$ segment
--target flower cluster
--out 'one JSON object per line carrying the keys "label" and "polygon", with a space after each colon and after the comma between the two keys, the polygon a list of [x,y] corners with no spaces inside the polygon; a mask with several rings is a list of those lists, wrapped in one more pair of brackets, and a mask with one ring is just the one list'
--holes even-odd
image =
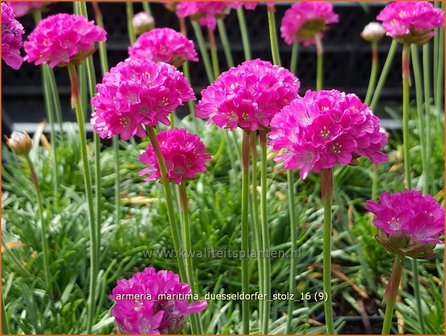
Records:
{"label": "flower cluster", "polygon": [[184,35],[170,28],[158,28],[143,34],[136,40],[135,44],[128,49],[130,57],[135,58],[151,60],[157,62],[163,62],[171,64],[177,67],[181,66],[185,61],[198,61],[197,53],[193,42],[185,37]]}
{"label": "flower cluster", "polygon": [[152,29],[155,27],[155,21],[152,15],[149,14],[145,12],[140,12],[136,14],[135,14],[133,18],[132,19],[132,23],[135,33],[135,34],[139,35]]}
{"label": "flower cluster", "polygon": [[319,35],[322,39],[322,33],[326,30],[328,25],[332,23],[337,23],[339,19],[337,14],[333,10],[333,5],[328,2],[310,1],[308,2],[300,2],[293,5],[285,12],[280,29],[282,37],[288,45],[292,45],[293,41],[298,41],[307,46],[314,44],[316,35]]}
{"label": "flower cluster", "polygon": [[383,26],[386,34],[401,43],[412,43],[421,45],[428,42],[434,35],[434,29],[444,25],[444,15],[443,10],[436,8],[429,2],[401,1],[396,1],[386,6],[378,15],[377,20],[383,21]]}
{"label": "flower cluster", "polygon": [[8,5],[13,9],[16,16],[16,17],[20,17],[24,16],[30,12],[31,10],[38,9],[48,4],[48,2],[36,1],[25,1],[21,2],[15,1],[7,1]]}
{"label": "flower cluster", "polygon": [[110,138],[116,135],[120,135],[122,139],[126,140],[133,136],[145,137],[146,135],[143,125],[155,127],[159,122],[169,125],[170,123],[167,117],[173,110],[187,101],[195,98],[192,88],[186,79],[174,66],[161,62],[157,63],[152,61],[136,59],[129,59],[119,63],[103,76],[102,84],[97,84],[97,93],[91,101],[96,111],[92,114],[91,121],[94,130],[103,138]]}
{"label": "flower cluster", "polygon": [[387,142],[386,134],[380,131],[380,125],[379,118],[373,115],[367,105],[363,104],[355,94],[347,94],[335,90],[315,92],[308,90],[303,97],[297,98],[274,117],[271,123],[270,144],[275,151],[283,151],[275,159],[279,161],[284,161],[285,168],[300,170],[300,175],[303,180],[311,170],[319,172],[323,169],[331,168],[337,164],[350,164],[355,157],[365,156],[375,163],[384,162],[388,157],[380,150]]}
{"label": "flower cluster", "polygon": [[[193,179],[199,173],[205,172],[206,168],[205,164],[211,159],[210,155],[206,153],[206,148],[198,136],[190,133],[183,129],[171,129],[160,132],[157,136],[161,151],[165,161],[167,173],[167,179],[174,181],[178,186],[184,179]],[[149,145],[144,153],[140,154],[140,161],[149,167],[138,172],[140,176],[149,175],[145,180],[148,181],[157,179],[161,176],[157,159],[154,151],[152,145]]]}
{"label": "flower cluster", "polygon": [[379,230],[377,238],[387,249],[394,253],[401,254],[423,259],[432,257],[434,244],[443,243],[438,237],[444,233],[444,211],[434,198],[429,195],[424,195],[419,191],[411,191],[407,190],[391,194],[387,192],[381,194],[379,202],[369,200],[366,205],[366,209],[376,215],[373,223]]}
{"label": "flower cluster", "polygon": [[22,45],[22,36],[24,33],[23,27],[16,19],[12,8],[5,3],[2,3],[1,6],[2,14],[1,12],[2,20],[2,33],[1,37],[2,41],[2,58],[8,65],[14,69],[19,69],[23,62],[23,60],[20,54],[20,48]]}
{"label": "flower cluster", "polygon": [[93,21],[88,21],[84,16],[69,14],[56,14],[43,19],[29,36],[27,41],[24,44],[24,48],[27,55],[25,58],[28,62],[33,62],[37,65],[48,63],[51,67],[60,66],[65,66],[69,63],[78,64],[86,57],[92,54],[95,50],[95,43],[106,40],[106,34],[105,30],[95,25]]}
{"label": "flower cluster", "polygon": [[200,2],[191,2],[188,1],[179,3],[176,7],[176,14],[182,18],[189,17],[193,20],[198,21],[201,26],[205,26],[210,29],[214,30],[216,26],[216,19],[224,16],[229,13],[229,8],[228,3],[220,1]]}
{"label": "flower cluster", "polygon": [[199,103],[196,110],[196,116],[200,118],[207,118],[219,127],[233,130],[238,127],[250,131],[254,131],[260,128],[269,128],[272,117],[286,105],[298,96],[298,91],[300,87],[300,83],[294,74],[283,68],[258,59],[245,62],[221,74],[214,83],[202,91],[202,99]]}
{"label": "flower cluster", "polygon": [[207,305],[207,301],[196,301],[189,304],[187,299],[191,296],[191,289],[189,284],[180,282],[179,276],[171,271],[163,270],[157,272],[153,267],[146,267],[143,272],[135,273],[129,280],[121,279],[117,281],[117,286],[112,290],[111,298],[115,303],[110,313],[115,317],[115,325],[119,334],[175,334],[180,333],[184,324],[185,316],[189,314],[195,314],[205,309]]}

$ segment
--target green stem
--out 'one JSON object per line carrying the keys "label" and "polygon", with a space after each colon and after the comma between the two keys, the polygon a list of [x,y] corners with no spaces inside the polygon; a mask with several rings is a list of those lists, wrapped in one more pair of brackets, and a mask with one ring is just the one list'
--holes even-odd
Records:
{"label": "green stem", "polygon": [[425,138],[426,138],[424,121],[423,106],[423,88],[420,68],[418,56],[418,47],[412,44],[411,49],[412,63],[413,67],[416,95],[416,99],[418,122],[418,126],[420,142],[420,150],[422,165],[423,187],[423,192],[426,193],[428,192],[428,187],[426,177],[427,166],[426,155],[426,149]]}
{"label": "green stem", "polygon": [[443,96],[444,92],[443,88],[444,68],[444,28],[440,28],[438,31],[439,40],[438,43],[438,51],[437,60],[438,66],[436,79],[435,86],[435,107],[438,115],[441,115],[443,106],[443,101],[444,97]]}
{"label": "green stem", "polygon": [[290,71],[295,74],[296,74],[297,70],[298,54],[299,45],[297,41],[294,41],[292,45],[291,54],[290,67]]}
{"label": "green stem", "polygon": [[402,70],[403,92],[403,145],[404,167],[404,183],[406,188],[410,190],[411,189],[410,166],[409,141],[409,96],[410,74],[410,44],[403,44],[402,61]]}
{"label": "green stem", "polygon": [[196,37],[200,52],[201,56],[205,69],[208,79],[209,83],[212,83],[214,80],[211,63],[210,62],[208,52],[206,46],[206,45],[202,32],[201,28],[198,23],[192,20],[191,23]]}
{"label": "green stem", "polygon": [[230,46],[228,39],[226,30],[224,22],[221,18],[218,18],[217,21],[219,31],[219,35],[221,40],[224,52],[228,67],[230,68],[234,66],[234,63]]}
{"label": "green stem", "polygon": [[371,42],[372,54],[372,60],[371,73],[370,77],[367,91],[365,100],[365,104],[369,105],[371,101],[372,97],[372,93],[374,92],[377,75],[378,65],[378,44],[375,40],[374,42]]}
{"label": "green stem", "polygon": [[[188,82],[191,83],[191,78],[190,73],[189,62],[185,61],[182,66],[184,75]],[[195,115],[195,103],[193,100],[189,100],[188,103],[189,113],[191,117],[194,117]],[[197,119],[198,119],[199,118],[194,118],[194,120]],[[199,120],[195,120],[197,121]]]}
{"label": "green stem", "polygon": [[215,33],[213,29],[208,28],[208,38],[210,47],[212,63],[213,71],[213,78],[215,79],[219,76],[220,72],[218,56],[217,50],[215,37]]}
{"label": "green stem", "polygon": [[430,69],[430,60],[429,43],[423,44],[423,62],[424,96],[425,118],[425,154],[426,160],[425,183],[426,189],[423,191],[426,193],[430,193],[431,184],[431,180],[430,161],[432,150],[431,117],[430,118],[431,104],[431,92]]}
{"label": "green stem", "polygon": [[383,327],[382,331],[382,335],[386,335],[390,333],[393,311],[395,301],[398,291],[398,289],[402,272],[403,265],[401,256],[397,254],[394,261],[391,277],[387,286],[385,295],[385,299],[387,303],[385,313]]}
{"label": "green stem", "polygon": [[133,4],[132,2],[126,2],[127,25],[128,32],[130,45],[132,45],[134,44],[136,39],[136,35],[134,29],[132,20],[134,15]]}
{"label": "green stem", "polygon": [[281,63],[278,44],[277,37],[277,33],[275,17],[275,8],[273,7],[267,7],[268,22],[269,30],[270,42],[272,55],[273,63],[277,65],[280,65]]}
{"label": "green stem", "polygon": [[270,247],[270,243],[267,212],[267,132],[264,130],[259,130],[260,145],[261,151],[261,191],[260,208],[261,216],[262,238],[262,246],[264,279],[263,289],[266,296],[264,302],[262,322],[263,334],[268,334],[268,329],[270,310],[271,282],[271,263],[267,253]]}
{"label": "green stem", "polygon": [[144,1],[143,0],[142,5],[144,12],[145,12],[150,15],[152,15],[152,14],[149,2]]}
{"label": "green stem", "polygon": [[393,40],[390,47],[382,70],[372,98],[370,106],[371,110],[374,111],[379,100],[381,92],[386,81],[387,77],[388,74],[391,67],[392,63],[397,47],[398,43],[394,40]]}
{"label": "green stem", "polygon": [[379,173],[379,164],[374,164],[376,163],[372,164],[373,173],[372,182],[372,186],[371,197],[374,201],[375,200],[378,198],[378,191]]}
{"label": "green stem", "polygon": [[29,167],[31,175],[31,179],[35,189],[38,207],[38,211],[39,219],[41,223],[41,240],[43,256],[43,265],[45,277],[47,288],[47,292],[50,298],[51,306],[55,305],[54,304],[53,297],[53,287],[52,274],[50,271],[50,263],[49,250],[47,236],[48,232],[48,228],[46,219],[44,215],[44,208],[42,196],[37,175],[35,169],[34,165],[28,153],[25,157]]}
{"label": "green stem", "polygon": [[414,259],[413,258],[412,263],[413,283],[414,293],[416,304],[416,305],[418,320],[420,326],[421,334],[426,334],[426,331],[424,319],[424,313],[422,309],[421,299],[420,288],[419,277],[418,264],[418,260]]}
{"label": "green stem", "polygon": [[[187,281],[191,286],[193,294],[199,294],[198,286],[195,280],[194,273],[194,265],[192,255],[191,253],[192,249],[190,229],[190,221],[189,214],[188,201],[186,189],[185,182],[184,182],[179,185],[179,192],[180,206],[183,222],[182,228],[183,238],[184,258],[184,262],[186,266]],[[191,324],[193,334],[203,334],[203,329],[200,318],[198,314],[193,314],[191,317],[191,322],[193,318],[197,321]]]}
{"label": "green stem", "polygon": [[322,90],[323,86],[323,47],[320,33],[315,35],[315,40],[317,55],[317,63],[316,84],[316,90],[318,91]]}
{"label": "green stem", "polygon": [[[242,293],[249,294],[249,234],[248,210],[249,200],[249,176],[250,154],[250,135],[248,131],[244,130],[243,132],[242,149],[242,189],[241,212],[242,212],[241,219],[241,249],[243,254],[242,263]],[[250,327],[249,324],[250,319],[249,302],[248,300],[242,300],[242,314],[243,326],[242,333],[248,335]]]}
{"label": "green stem", "polygon": [[241,7],[236,10],[237,12],[238,20],[240,29],[244,52],[245,58],[245,60],[251,60],[252,56],[251,55],[250,43],[249,40],[248,31],[245,18],[244,11],[243,7]]}
{"label": "green stem", "polygon": [[326,299],[324,303],[326,330],[326,334],[334,334],[333,319],[333,315],[331,285],[331,239],[332,223],[331,219],[332,207],[333,181],[333,173],[331,168],[329,169],[325,169],[321,171],[321,196],[324,207],[323,243],[323,288]]}
{"label": "green stem", "polygon": [[84,181],[88,207],[88,219],[90,231],[91,248],[90,255],[91,266],[90,269],[90,288],[88,305],[87,334],[91,333],[95,315],[96,275],[95,271],[97,267],[96,263],[98,259],[96,253],[98,251],[97,242],[97,232],[95,228],[94,206],[90,168],[88,158],[85,125],[85,116],[79,96],[79,83],[75,66],[72,64],[68,64],[68,68],[71,84],[71,93],[72,105],[75,109],[79,131],[79,141],[80,145],[83,168]]}
{"label": "green stem", "polygon": [[[297,224],[295,211],[294,188],[294,172],[290,170],[287,170],[288,194],[288,209],[290,221],[290,232],[291,246],[290,263],[289,286],[289,293],[294,293],[296,285],[296,253],[297,249],[296,238],[297,238],[296,229]],[[286,330],[285,334],[291,334],[291,329],[292,317],[294,301],[290,300],[288,303],[287,314],[287,319]]]}
{"label": "green stem", "polygon": [[9,322],[6,314],[5,303],[2,294],[1,306],[2,304],[2,331],[4,335],[6,335],[10,334],[9,326]]}
{"label": "green stem", "polygon": [[[103,76],[109,70],[109,66],[108,62],[107,51],[106,42],[99,42],[98,44],[101,69]],[[99,27],[104,28],[103,17],[98,3],[96,2],[92,2],[95,18],[96,23]]]}
{"label": "green stem", "polygon": [[[257,260],[259,272],[258,271],[259,285],[259,292],[263,294],[263,274],[264,276],[263,268],[263,264],[261,256],[262,246],[262,242],[261,229],[259,217],[258,201],[257,180],[258,176],[257,171],[257,147],[256,134],[254,131],[250,136],[251,153],[252,177],[251,183],[252,193],[252,198],[251,202],[252,208],[252,219],[254,231],[255,243]],[[259,323],[261,326],[261,316],[263,316],[263,301],[259,301]]]}

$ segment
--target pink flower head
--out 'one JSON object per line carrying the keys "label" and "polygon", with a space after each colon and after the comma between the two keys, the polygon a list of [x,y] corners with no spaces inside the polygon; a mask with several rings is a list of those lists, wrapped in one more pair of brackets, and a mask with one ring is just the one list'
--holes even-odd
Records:
{"label": "pink flower head", "polygon": [[97,84],[97,94],[90,100],[96,110],[91,117],[91,123],[94,130],[103,138],[110,138],[118,134],[124,141],[133,136],[145,137],[146,135],[143,125],[156,127],[159,122],[169,125],[170,123],[167,117],[173,110],[187,101],[195,98],[192,88],[182,74],[173,66],[162,62],[158,63],[142,59],[129,59],[119,63],[103,76],[102,84]]}
{"label": "pink flower head", "polygon": [[184,35],[170,28],[158,28],[145,33],[138,38],[133,46],[129,47],[129,55],[133,58],[146,59],[158,62],[163,62],[171,64],[177,67],[181,66],[185,61],[198,61],[197,53],[193,42],[185,37]]}
{"label": "pink flower head", "polygon": [[373,115],[367,105],[363,104],[356,95],[343,93],[336,90],[326,91],[312,91],[308,90],[303,97],[299,97],[283,108],[271,121],[270,144],[275,151],[280,151],[280,155],[276,156],[276,161],[284,161],[284,167],[289,169],[300,170],[301,179],[305,179],[311,170],[319,172],[323,169],[331,168],[337,164],[349,165],[355,157],[366,156],[374,163],[385,162],[388,157],[380,150],[387,142],[386,134],[380,130],[379,118]]}
{"label": "pink flower head", "polygon": [[16,70],[20,68],[22,64],[23,60],[20,54],[20,48],[22,45],[22,36],[24,33],[23,27],[16,19],[12,8],[5,3],[1,3],[2,17],[2,34],[1,38],[2,42],[2,59],[12,68]]}
{"label": "pink flower head", "polygon": [[339,21],[339,17],[333,10],[333,6],[331,3],[323,1],[309,1],[307,2],[303,2],[295,3],[285,12],[280,29],[282,37],[288,45],[292,45],[293,41],[298,41],[307,46],[311,45],[315,43],[315,36],[318,35],[322,38],[322,34],[326,31],[328,25]]}
{"label": "pink flower head", "polygon": [[216,26],[216,18],[224,16],[228,14],[229,10],[229,3],[223,1],[195,2],[191,2],[188,1],[184,2],[180,2],[176,7],[176,12],[177,16],[182,18],[189,17],[193,20],[198,21],[201,26],[205,26],[212,30],[214,30]]}
{"label": "pink flower head", "polygon": [[242,6],[247,10],[254,10],[257,6],[258,2],[256,1],[240,1],[236,2],[232,2],[230,5],[231,8],[236,9],[241,8]]}
{"label": "pink flower head", "polygon": [[444,210],[431,195],[424,195],[419,191],[411,190],[413,191],[406,190],[392,194],[387,192],[381,194],[379,202],[370,200],[366,204],[366,209],[373,213],[375,216],[373,223],[379,230],[377,238],[382,244],[392,252],[410,256],[416,258],[431,258],[434,244],[442,243],[439,236],[444,234]]}
{"label": "pink flower head", "polygon": [[71,14],[57,14],[48,17],[42,20],[28,37],[28,39],[24,44],[24,48],[27,55],[25,58],[28,62],[33,62],[37,65],[48,63],[50,67],[61,66],[65,66],[69,63],[79,64],[85,58],[92,54],[95,50],[95,43],[106,40],[106,31],[94,24],[94,21],[88,21],[84,16]]}
{"label": "pink flower head", "polygon": [[194,299],[195,295],[191,295],[191,289],[189,284],[180,282],[179,276],[171,271],[163,270],[157,272],[154,267],[146,267],[143,272],[136,273],[129,279],[121,279],[117,281],[117,285],[112,291],[110,297],[115,303],[111,310],[119,334],[175,334],[180,333],[183,326],[186,315],[198,313],[207,307],[207,301],[195,301],[188,304],[188,299]]}
{"label": "pink flower head", "polygon": [[[206,148],[198,136],[187,132],[183,129],[170,129],[160,132],[157,136],[165,162],[167,171],[167,179],[174,181],[177,185],[181,184],[184,179],[193,179],[199,173],[205,172],[206,168],[205,164],[211,159],[210,155],[206,153]],[[149,167],[138,172],[140,176],[149,175],[145,180],[149,181],[157,179],[161,177],[156,156],[154,151],[152,145],[149,145],[144,153],[140,154],[140,161]]]}
{"label": "pink flower head", "polygon": [[238,127],[250,131],[254,131],[260,128],[269,128],[272,117],[291,101],[297,97],[300,83],[296,76],[286,69],[258,59],[245,62],[222,73],[213,84],[202,91],[202,99],[199,103],[196,110],[196,116],[200,118],[207,118],[219,127],[233,130]]}
{"label": "pink flower head", "polygon": [[386,6],[378,15],[377,20],[383,21],[383,26],[386,34],[401,43],[414,43],[419,45],[427,43],[434,35],[434,29],[444,25],[444,14],[442,9],[436,8],[429,2],[403,1],[396,1]]}
{"label": "pink flower head", "polygon": [[21,2],[15,1],[7,1],[8,5],[12,8],[16,16],[16,17],[20,17],[24,16],[34,9],[39,9],[44,6],[48,4],[48,2],[36,1],[19,1]]}

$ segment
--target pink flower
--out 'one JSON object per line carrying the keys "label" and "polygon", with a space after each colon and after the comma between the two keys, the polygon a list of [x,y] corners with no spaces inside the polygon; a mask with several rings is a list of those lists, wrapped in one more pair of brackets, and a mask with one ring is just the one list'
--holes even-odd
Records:
{"label": "pink flower", "polygon": [[254,10],[257,6],[258,2],[256,1],[237,1],[239,2],[234,2],[230,3],[230,7],[234,9],[237,9],[243,6],[246,10]]}
{"label": "pink flower", "polygon": [[432,255],[433,244],[442,243],[439,236],[444,234],[444,210],[431,195],[424,195],[419,191],[412,191],[406,190],[392,194],[387,192],[381,194],[378,202],[370,200],[366,202],[366,208],[376,216],[372,223],[380,230],[377,237],[382,244],[392,252],[407,255],[416,258],[430,258]]}
{"label": "pink flower", "polygon": [[143,125],[156,127],[159,122],[169,125],[170,123],[167,117],[173,110],[187,101],[195,98],[192,88],[182,74],[174,66],[161,62],[156,62],[140,59],[129,59],[119,63],[103,76],[102,83],[97,85],[97,94],[93,97],[91,103],[96,108],[91,117],[91,123],[95,131],[103,138],[110,138],[118,134],[124,141],[134,136],[145,137],[146,135]]}
{"label": "pink flower", "polygon": [[23,60],[20,54],[20,49],[22,45],[22,36],[24,33],[23,27],[16,19],[12,8],[5,3],[1,3],[2,14],[2,37],[1,35],[2,43],[2,59],[12,68],[16,70],[20,68],[22,64]]}
{"label": "pink flower", "polygon": [[157,62],[163,62],[171,64],[177,67],[181,66],[185,61],[198,61],[197,53],[193,42],[185,37],[184,35],[169,28],[158,28],[143,34],[136,40],[135,44],[128,49],[130,57],[135,58],[151,60]]}
{"label": "pink flower", "polygon": [[300,2],[294,4],[285,12],[280,29],[282,37],[288,45],[293,44],[293,41],[298,41],[307,46],[311,45],[315,43],[315,36],[319,35],[321,39],[329,24],[336,23],[339,21],[339,17],[333,10],[333,6],[330,2],[316,1],[312,1],[310,2]]}
{"label": "pink flower", "polygon": [[216,26],[216,18],[225,16],[229,11],[229,3],[222,1],[196,2],[188,2],[180,2],[176,7],[176,12],[177,16],[182,18],[189,17],[193,20],[197,20],[201,26],[207,26],[209,29],[214,30]]}
{"label": "pink flower", "polygon": [[8,1],[7,3],[13,10],[16,16],[16,17],[20,17],[24,16],[30,12],[31,10],[38,9],[50,3],[46,2],[38,1],[25,1],[21,2],[15,1]]}
{"label": "pink flower", "polygon": [[408,43],[423,44],[428,42],[434,35],[434,29],[444,25],[444,14],[442,9],[436,8],[429,2],[401,1],[397,1],[386,6],[379,14],[376,19],[383,22],[383,26],[386,34],[401,43]]}
{"label": "pink flower", "polygon": [[110,297],[115,303],[111,311],[119,334],[173,334],[180,333],[183,327],[186,315],[198,313],[207,307],[207,301],[195,301],[188,304],[188,299],[194,299],[194,295],[191,294],[191,289],[189,284],[180,282],[179,276],[171,271],[163,270],[157,272],[154,267],[146,267],[143,272],[135,273],[129,280],[121,279],[117,281],[117,286],[113,289]]}
{"label": "pink flower", "polygon": [[336,90],[318,92],[308,90],[305,95],[294,100],[275,115],[271,122],[270,143],[274,150],[281,152],[275,159],[283,162],[286,169],[300,170],[301,179],[305,179],[310,171],[319,172],[323,169],[331,168],[337,164],[349,165],[355,157],[366,156],[374,163],[385,162],[387,157],[380,149],[388,142],[385,133],[380,131],[379,119],[370,110],[367,105],[363,104],[356,95],[343,93]]}
{"label": "pink flower", "polygon": [[27,55],[25,58],[28,62],[33,62],[37,65],[48,63],[50,67],[61,66],[65,66],[69,63],[79,64],[84,58],[92,54],[95,50],[95,43],[106,40],[106,34],[105,30],[95,25],[93,21],[88,21],[84,16],[69,14],[57,14],[48,17],[42,20],[28,37],[28,39],[24,44],[24,48]]}
{"label": "pink flower", "polygon": [[269,128],[272,117],[291,101],[298,96],[298,91],[300,87],[300,82],[292,73],[281,67],[273,65],[269,62],[257,59],[245,62],[221,74],[214,83],[202,91],[202,99],[199,103],[196,110],[196,116],[200,118],[207,118],[221,128],[226,128],[233,130],[237,127],[250,131],[254,131],[260,128]]}
{"label": "pink flower", "polygon": [[[165,162],[167,171],[167,179],[174,181],[177,185],[181,184],[184,179],[193,179],[199,173],[205,172],[206,168],[205,164],[211,159],[210,155],[206,153],[205,147],[198,136],[187,132],[183,129],[171,129],[160,132],[157,136]],[[138,172],[140,176],[149,175],[145,180],[150,181],[161,177],[158,164],[152,145],[149,145],[144,153],[140,154],[140,161],[149,167]]]}

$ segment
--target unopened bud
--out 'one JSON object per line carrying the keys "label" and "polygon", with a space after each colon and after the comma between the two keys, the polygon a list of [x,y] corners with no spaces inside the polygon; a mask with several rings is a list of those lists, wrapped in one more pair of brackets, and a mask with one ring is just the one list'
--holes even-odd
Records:
{"label": "unopened bud", "polygon": [[32,141],[30,137],[26,132],[21,132],[15,131],[11,134],[11,138],[6,138],[6,142],[9,148],[18,155],[26,155],[30,152],[32,145]]}
{"label": "unopened bud", "polygon": [[372,22],[366,25],[361,33],[361,37],[365,40],[369,42],[377,42],[381,40],[385,33],[384,29],[380,23],[376,22]]}
{"label": "unopened bud", "polygon": [[153,16],[145,12],[140,12],[135,15],[132,20],[133,25],[135,33],[139,35],[152,29],[155,27],[155,22]]}

